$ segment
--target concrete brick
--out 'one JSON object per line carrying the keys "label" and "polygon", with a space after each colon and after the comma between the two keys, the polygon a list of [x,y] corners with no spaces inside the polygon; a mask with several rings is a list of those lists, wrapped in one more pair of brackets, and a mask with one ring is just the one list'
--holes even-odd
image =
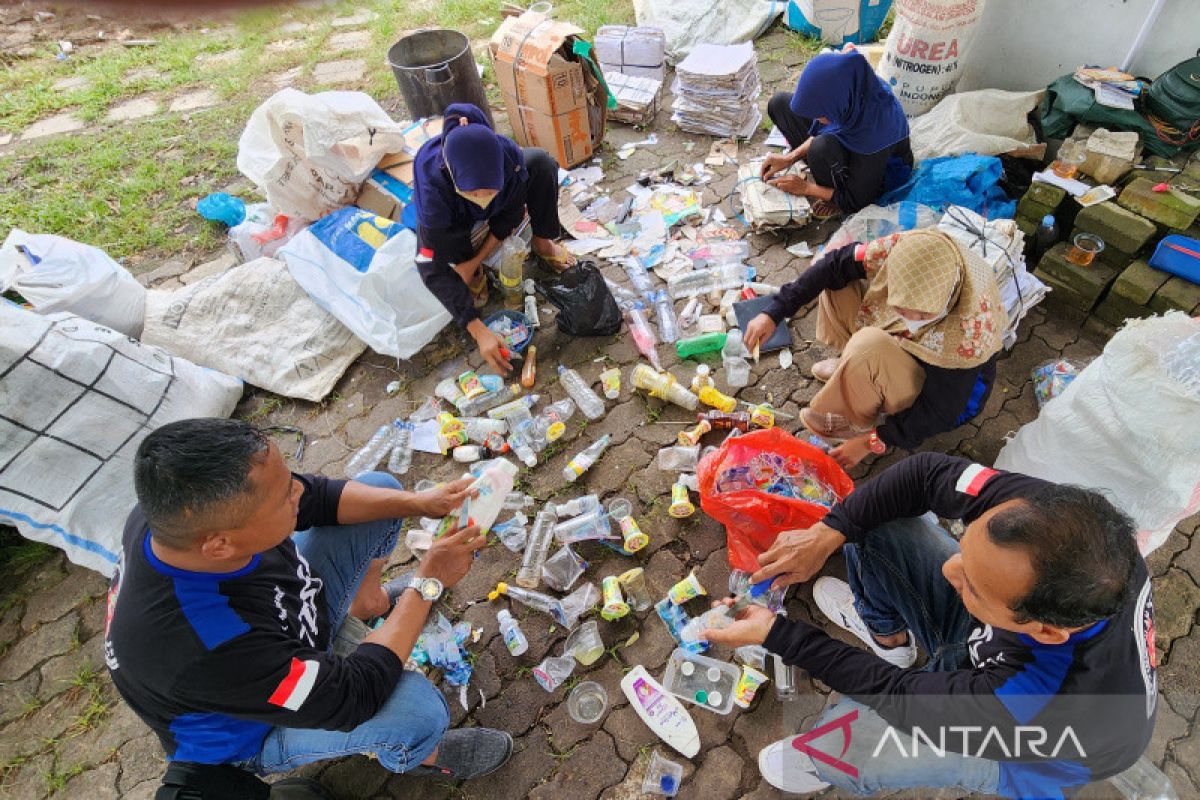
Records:
{"label": "concrete brick", "polygon": [[1089,313],[1094,305],[1094,301],[1080,295],[1053,276],[1038,269],[1033,274],[1050,287],[1051,291],[1047,296],[1043,304],[1050,308],[1066,310],[1073,312],[1070,316],[1082,318]]}
{"label": "concrete brick", "polygon": [[1098,314],[1094,314],[1084,321],[1083,329],[1101,339],[1107,340],[1113,336],[1122,327],[1123,323],[1114,325],[1101,317]]}
{"label": "concrete brick", "polygon": [[1190,314],[1200,307],[1200,285],[1195,284],[1178,277],[1170,277],[1156,293],[1149,303],[1150,308],[1157,312],[1161,313],[1172,310],[1181,310]]}
{"label": "concrete brick", "polygon": [[1112,325],[1120,326],[1126,319],[1135,318],[1144,318],[1150,316],[1152,312],[1147,306],[1134,303],[1110,290],[1110,292],[1098,306],[1093,313],[1097,317]]}
{"label": "concrete brick", "polygon": [[1106,242],[1106,249],[1111,248],[1130,254],[1135,254],[1156,234],[1156,227],[1152,222],[1112,202],[1104,202],[1082,209],[1077,216],[1074,224],[1080,230],[1100,236]]}
{"label": "concrete brick", "polygon": [[1170,278],[1169,274],[1151,267],[1145,260],[1139,259],[1130,264],[1121,274],[1114,283],[1112,293],[1136,305],[1146,305],[1163,284]]}
{"label": "concrete brick", "polygon": [[1015,218],[1016,225],[1024,234],[1028,239],[1035,235],[1038,225],[1039,224],[1026,218],[1018,215]]}
{"label": "concrete brick", "polygon": [[1038,264],[1037,272],[1052,275],[1061,284],[1067,287],[1089,303],[1088,307],[1089,311],[1117,277],[1118,271],[1096,261],[1084,268],[1069,261],[1066,256],[1070,249],[1070,245],[1064,242],[1056,245],[1047,252]]}
{"label": "concrete brick", "polygon": [[1200,199],[1175,189],[1159,192],[1152,191],[1156,183],[1145,178],[1138,178],[1128,184],[1118,197],[1117,202],[1122,206],[1155,222],[1170,228],[1184,229],[1193,224],[1200,212]]}
{"label": "concrete brick", "polygon": [[1024,196],[1034,202],[1046,207],[1057,208],[1066,196],[1065,190],[1051,184],[1034,181]]}
{"label": "concrete brick", "polygon": [[1056,210],[1056,206],[1050,206],[1039,202],[1027,194],[1018,201],[1017,210],[1017,214],[1031,220],[1035,220],[1040,221],[1045,215],[1054,214]]}

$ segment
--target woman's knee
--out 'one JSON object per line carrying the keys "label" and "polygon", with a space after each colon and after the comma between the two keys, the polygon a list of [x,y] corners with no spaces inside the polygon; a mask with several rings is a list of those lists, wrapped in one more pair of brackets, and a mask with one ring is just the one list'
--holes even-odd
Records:
{"label": "woman's knee", "polygon": [[892,335],[877,327],[864,327],[853,333],[843,349],[843,358],[865,358],[874,357],[882,353],[898,349],[898,345]]}
{"label": "woman's knee", "polygon": [[790,102],[792,98],[792,93],[786,92],[777,92],[770,98],[767,108],[769,117],[777,126],[783,127],[779,122],[785,119],[789,116],[794,116],[790,110]]}
{"label": "woman's knee", "polygon": [[524,148],[526,167],[531,175],[540,174],[548,174],[553,175],[556,182],[559,166],[555,158],[543,148]]}

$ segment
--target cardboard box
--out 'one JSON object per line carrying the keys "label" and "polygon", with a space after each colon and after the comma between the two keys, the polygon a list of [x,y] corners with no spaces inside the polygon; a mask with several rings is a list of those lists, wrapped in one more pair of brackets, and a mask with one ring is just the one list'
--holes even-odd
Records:
{"label": "cardboard box", "polygon": [[355,203],[358,207],[395,221],[400,221],[404,210],[412,202],[414,161],[416,153],[422,144],[441,132],[443,120],[439,118],[429,118],[412,123],[405,129],[405,148],[403,152],[385,155],[363,184]]}
{"label": "cardboard box", "polygon": [[542,14],[529,12],[504,20],[491,39],[490,48],[494,69],[517,144],[542,147],[552,154],[563,168],[575,166],[591,156],[602,139],[607,111],[607,93],[591,65],[572,53],[574,42],[583,31],[574,25],[553,20]]}

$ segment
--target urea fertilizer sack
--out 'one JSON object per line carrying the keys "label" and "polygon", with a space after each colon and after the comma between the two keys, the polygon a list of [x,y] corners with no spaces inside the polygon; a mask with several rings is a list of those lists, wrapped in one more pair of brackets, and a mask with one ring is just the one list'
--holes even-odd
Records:
{"label": "urea fertilizer sack", "polygon": [[895,22],[886,42],[885,50],[878,72],[897,97],[906,115],[911,118],[927,112],[954,88],[960,75],[962,60],[969,49],[984,9],[985,0],[895,0]]}

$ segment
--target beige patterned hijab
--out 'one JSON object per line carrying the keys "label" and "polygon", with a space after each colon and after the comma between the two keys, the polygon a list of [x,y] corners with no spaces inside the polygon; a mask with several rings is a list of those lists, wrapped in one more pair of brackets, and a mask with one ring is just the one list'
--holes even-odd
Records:
{"label": "beige patterned hijab", "polygon": [[[983,260],[959,247],[952,237],[931,228],[890,235],[867,244],[864,265],[869,282],[859,314],[860,327],[877,327],[897,337],[902,348],[919,360],[941,368],[960,369],[976,367],[986,362],[999,350],[1007,321],[992,271]],[[901,316],[895,311],[897,307],[934,314],[946,313],[941,319],[910,334]]]}

